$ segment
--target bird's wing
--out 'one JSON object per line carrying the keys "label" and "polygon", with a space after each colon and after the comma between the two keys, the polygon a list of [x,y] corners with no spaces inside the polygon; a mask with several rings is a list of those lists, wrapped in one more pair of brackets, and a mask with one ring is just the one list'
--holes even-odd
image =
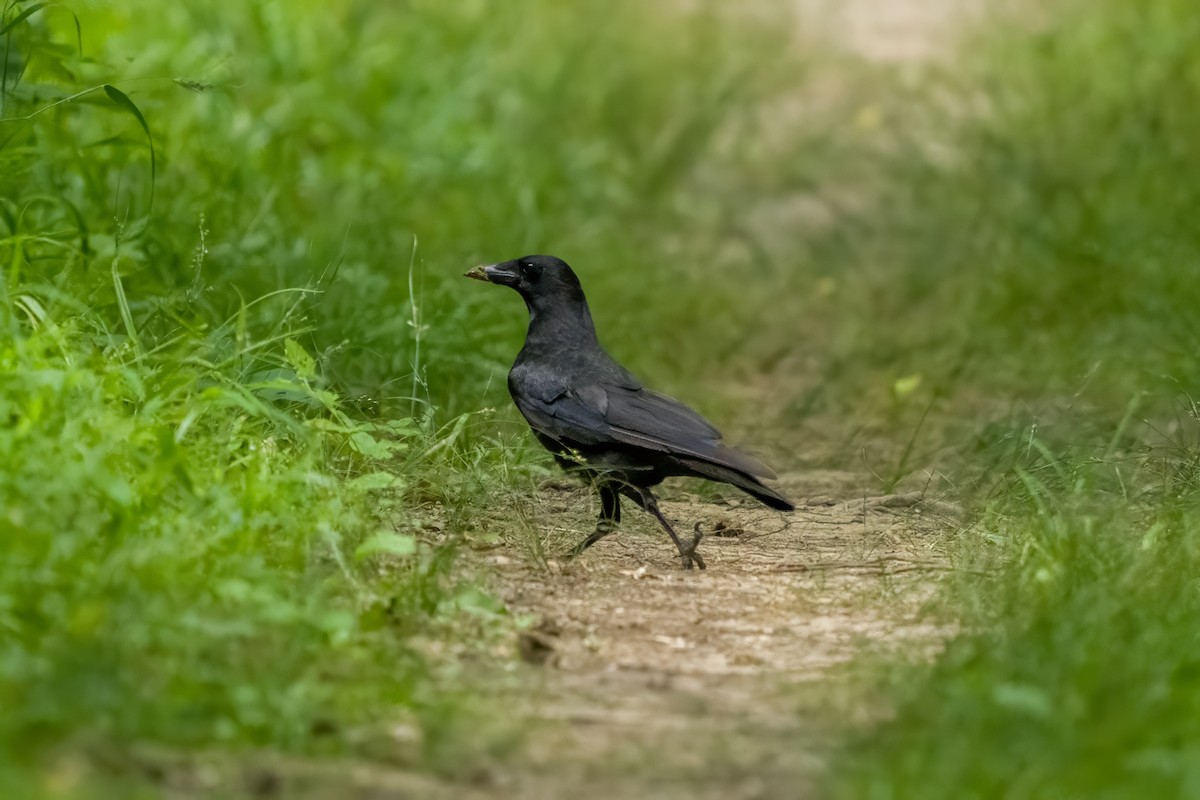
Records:
{"label": "bird's wing", "polygon": [[541,393],[513,393],[518,408],[534,429],[558,441],[573,441],[582,444],[623,444],[674,455],[691,457],[762,477],[774,477],[774,473],[766,466],[742,453],[722,445],[720,432],[696,412],[672,398],[641,388],[594,384],[581,387],[563,388]]}
{"label": "bird's wing", "polygon": [[585,391],[581,396],[562,388],[542,392],[514,391],[513,398],[519,410],[534,430],[562,443],[572,442],[588,445],[606,444],[613,441],[608,425],[603,414],[608,402],[594,402],[598,399]]}
{"label": "bird's wing", "polygon": [[768,467],[743,453],[722,445],[720,432],[700,414],[673,398],[645,389],[632,390],[624,387],[604,386],[603,391],[608,401],[604,416],[616,441],[674,454],[697,458],[761,477],[774,478],[774,474]]}

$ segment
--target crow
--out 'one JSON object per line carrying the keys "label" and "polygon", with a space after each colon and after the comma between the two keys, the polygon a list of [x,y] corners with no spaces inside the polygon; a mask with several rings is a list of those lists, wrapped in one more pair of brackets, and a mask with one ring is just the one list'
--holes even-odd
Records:
{"label": "crow", "polygon": [[548,255],[533,255],[471,269],[464,276],[514,288],[526,302],[530,318],[525,342],[508,376],[509,393],[541,444],[549,450],[560,466],[585,478],[598,489],[602,508],[596,530],[570,552],[575,557],[615,529],[621,518],[620,495],[624,495],[656,518],[678,548],[684,569],[707,566],[696,549],[701,538],[698,524],[692,542],[683,542],[660,510],[650,489],[669,477],[688,476],[723,482],[737,487],[773,509],[792,512],[794,504],[758,479],[776,477],[772,471],[755,459],[721,444],[721,433],[701,415],[676,400],[650,390],[609,355],[599,343],[587,302],[577,276],[563,260]]}

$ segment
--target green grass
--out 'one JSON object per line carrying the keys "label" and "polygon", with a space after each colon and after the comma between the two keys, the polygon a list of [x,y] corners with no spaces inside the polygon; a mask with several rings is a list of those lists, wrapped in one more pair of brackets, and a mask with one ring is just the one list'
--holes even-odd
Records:
{"label": "green grass", "polygon": [[1196,392],[1196,333],[1186,321],[1200,290],[1191,278],[1200,254],[1200,241],[1189,210],[1196,205],[1198,163],[1189,147],[1200,122],[1194,99],[1200,91],[1200,62],[1194,56],[1200,25],[1186,3],[1163,0],[1132,6],[1109,4],[1083,6],[1068,1],[1056,3],[1045,19],[1018,9],[990,19],[963,49],[960,69],[952,75],[930,71],[884,106],[875,204],[857,222],[859,235],[850,256],[864,303],[905,329],[873,357],[975,391],[1033,387],[1041,393],[1076,392],[1087,378],[1089,394],[1119,408],[1139,391]]}
{"label": "green grass", "polygon": [[[928,74],[907,114],[898,110],[897,141],[878,149],[877,215],[860,221],[859,274],[887,333],[860,326],[844,354],[852,381],[870,381],[884,362],[894,375],[919,375],[934,411],[917,441],[923,464],[933,464],[976,512],[972,523],[946,541],[947,556],[967,571],[947,581],[931,612],[956,620],[963,630],[930,665],[889,666],[879,699],[895,708],[894,718],[876,730],[858,734],[834,768],[829,793],[846,797],[1190,797],[1200,791],[1200,745],[1196,578],[1200,571],[1200,518],[1197,514],[1198,353],[1194,310],[1200,300],[1200,240],[1193,220],[1200,167],[1193,145],[1200,133],[1200,27],[1191,4],[1174,0],[1129,4],[1064,2],[985,25],[966,45],[962,69],[953,75]],[[911,429],[924,405],[918,401],[896,418]]]}
{"label": "green grass", "polygon": [[1025,440],[1033,446],[1017,454],[999,496],[949,550],[959,566],[973,568],[945,585],[941,611],[950,611],[967,627],[932,664],[903,668],[889,675],[887,691],[897,704],[896,718],[856,743],[839,765],[836,795],[851,797],[1190,797],[1197,789],[1196,755],[1200,745],[1197,616],[1196,576],[1200,573],[1196,441],[1123,453],[1096,441],[1095,456],[1059,456],[1030,433]]}

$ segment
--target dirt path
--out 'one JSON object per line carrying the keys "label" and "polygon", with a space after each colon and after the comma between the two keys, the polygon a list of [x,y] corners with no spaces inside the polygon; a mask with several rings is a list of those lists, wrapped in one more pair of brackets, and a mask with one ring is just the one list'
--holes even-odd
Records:
{"label": "dirt path", "polygon": [[[858,477],[839,472],[787,475],[778,485],[801,502],[794,515],[780,515],[750,503],[716,504],[681,498],[661,504],[670,519],[725,527],[724,536],[708,536],[701,547],[710,569],[690,574],[679,569],[672,545],[645,514],[628,515],[625,526],[576,562],[535,564],[517,544],[493,553],[487,559],[498,578],[497,590],[514,612],[532,615],[537,621],[519,644],[526,661],[539,665],[527,686],[506,701],[529,734],[517,754],[492,777],[498,795],[529,798],[571,795],[580,798],[642,797],[741,798],[808,796],[828,750],[824,738],[831,713],[872,715],[852,698],[831,696],[840,688],[832,674],[867,647],[937,649],[946,632],[921,619],[920,608],[930,589],[929,575],[942,567],[930,535],[945,523],[948,510],[915,494],[871,497]],[[588,519],[570,511],[588,505],[578,491],[551,490],[544,494],[537,521],[561,524],[564,513],[585,534]]]}
{"label": "dirt path", "polygon": [[[576,561],[542,563],[517,542],[487,557],[499,593],[511,610],[537,620],[518,644],[526,661],[536,665],[518,691],[502,699],[527,737],[490,777],[482,796],[604,798],[794,798],[815,796],[832,746],[832,728],[848,721],[867,723],[886,712],[859,695],[845,675],[849,663],[866,652],[901,650],[915,656],[935,653],[952,630],[932,623],[920,613],[942,568],[936,537],[957,524],[956,510],[916,494],[877,496],[871,476],[806,471],[782,477],[779,487],[800,503],[794,515],[779,515],[747,501],[726,505],[668,493],[662,507],[682,532],[699,520],[709,532],[722,523],[731,535],[707,537],[701,548],[710,568],[701,574],[680,571],[672,544],[646,515],[627,511],[624,528]],[[953,38],[982,9],[982,0],[794,0],[801,25],[827,30],[832,45],[872,61],[904,64],[937,58],[950,52]],[[590,502],[579,490],[544,492],[534,524],[559,552],[590,531],[591,520],[579,511]]]}
{"label": "dirt path", "polygon": [[874,61],[893,63],[925,61],[950,53],[954,36],[984,9],[987,0],[793,0],[800,21],[805,28],[817,20],[835,46]]}

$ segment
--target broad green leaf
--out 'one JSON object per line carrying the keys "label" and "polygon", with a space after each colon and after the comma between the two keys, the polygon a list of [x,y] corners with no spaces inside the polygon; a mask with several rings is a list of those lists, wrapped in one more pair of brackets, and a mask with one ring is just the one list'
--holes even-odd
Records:
{"label": "broad green leaf", "polygon": [[897,379],[893,384],[892,389],[893,396],[898,400],[903,400],[915,392],[920,387],[923,377],[919,374],[914,374]]}
{"label": "broad green leaf", "polygon": [[359,426],[351,426],[340,424],[333,420],[322,417],[315,417],[310,419],[305,420],[304,424],[308,427],[320,431],[334,433],[349,434],[359,430]]}
{"label": "broad green leaf", "polygon": [[388,459],[396,452],[406,448],[403,443],[377,439],[366,431],[357,431],[350,436],[350,443],[356,451],[365,457],[381,460]]}
{"label": "broad green leaf", "polygon": [[300,377],[306,380],[312,379],[316,373],[316,362],[295,339],[287,338],[285,342],[285,352],[288,363]]}
{"label": "broad green leaf", "polygon": [[378,490],[395,488],[403,484],[400,478],[387,472],[377,471],[358,476],[350,481],[350,485],[354,488],[362,490]]}
{"label": "broad green leaf", "polygon": [[458,593],[453,602],[459,610],[479,616],[493,616],[505,614],[507,609],[500,600],[476,587],[468,586]]}
{"label": "broad green leaf", "polygon": [[410,417],[403,417],[397,419],[389,420],[386,424],[387,428],[396,435],[405,436],[414,435],[420,433],[420,427],[416,420]]}
{"label": "broad green leaf", "polygon": [[1044,691],[1034,686],[1017,683],[1007,683],[996,686],[992,693],[992,699],[998,705],[1009,710],[1032,717],[1046,719],[1052,716],[1054,712],[1054,704]]}
{"label": "broad green leaf", "polygon": [[400,534],[393,531],[378,531],[362,543],[355,551],[355,557],[359,560],[375,555],[383,554],[400,557],[416,554],[417,546],[416,538],[408,534]]}

